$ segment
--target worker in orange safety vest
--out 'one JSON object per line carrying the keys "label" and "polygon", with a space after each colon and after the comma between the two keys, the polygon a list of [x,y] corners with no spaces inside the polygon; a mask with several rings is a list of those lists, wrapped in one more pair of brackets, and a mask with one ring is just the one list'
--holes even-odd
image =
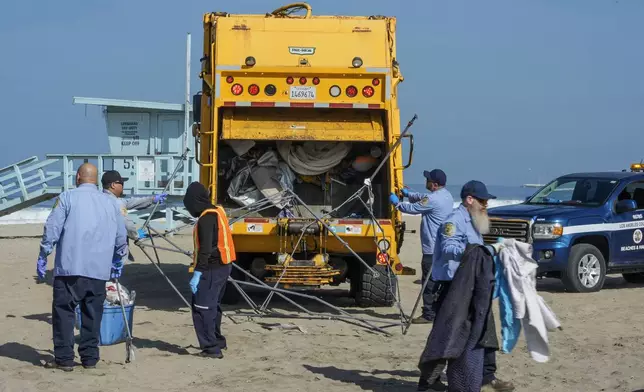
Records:
{"label": "worker in orange safety vest", "polygon": [[205,186],[198,182],[193,182],[188,187],[183,201],[186,208],[192,216],[198,218],[193,230],[194,245],[193,262],[190,269],[194,271],[190,283],[192,294],[192,308],[193,322],[201,350],[200,356],[223,359],[223,351],[227,346],[225,337],[221,334],[221,322],[222,316],[221,303],[232,268],[232,263],[237,259],[231,233],[225,211],[222,207],[213,205],[210,201],[209,193]]}

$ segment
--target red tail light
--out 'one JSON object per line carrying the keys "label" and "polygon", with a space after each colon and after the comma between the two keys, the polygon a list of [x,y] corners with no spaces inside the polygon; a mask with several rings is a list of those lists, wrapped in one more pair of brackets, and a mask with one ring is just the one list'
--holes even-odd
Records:
{"label": "red tail light", "polygon": [[248,90],[249,94],[253,96],[257,95],[260,91],[259,85],[253,84],[249,86]]}
{"label": "red tail light", "polygon": [[231,82],[232,84],[234,80],[233,76],[227,76],[226,78],[226,82],[230,84]]}
{"label": "red tail light", "polygon": [[235,96],[242,94],[243,90],[243,88],[240,84],[236,83],[231,87],[231,91]]}
{"label": "red tail light", "polygon": [[375,77],[372,81],[373,86],[378,86],[380,84],[380,80],[376,78]]}
{"label": "red tail light", "polygon": [[317,77],[314,77],[312,80],[312,81],[314,85],[318,85],[320,81],[321,80]]}
{"label": "red tail light", "polygon": [[403,269],[403,265],[399,263],[400,264],[396,264],[395,267],[396,271],[402,271]]}
{"label": "red tail light", "polygon": [[366,86],[362,89],[362,93],[365,97],[369,98],[373,96],[374,94],[374,88],[370,86]]}
{"label": "red tail light", "polygon": [[306,84],[307,80],[307,78],[306,77],[302,77],[299,79],[299,83],[302,85]]}
{"label": "red tail light", "polygon": [[293,84],[294,80],[294,78],[289,76],[286,80],[287,84]]}
{"label": "red tail light", "polygon": [[389,260],[389,256],[385,253],[378,253],[377,258],[378,263],[381,264],[387,264]]}
{"label": "red tail light", "polygon": [[354,86],[350,86],[346,88],[346,95],[349,97],[354,97],[357,95],[358,91],[356,87]]}

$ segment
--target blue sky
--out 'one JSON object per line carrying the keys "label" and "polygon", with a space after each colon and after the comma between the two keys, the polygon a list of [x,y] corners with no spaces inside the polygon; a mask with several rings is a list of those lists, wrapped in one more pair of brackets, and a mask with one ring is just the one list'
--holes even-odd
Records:
{"label": "blue sky", "polygon": [[[433,0],[397,2],[376,0],[309,0],[315,14],[389,15],[398,17],[398,57],[406,80],[399,88],[403,123],[416,113],[420,116],[413,130],[417,147],[413,166],[405,173],[406,183],[422,183],[422,169],[440,167],[447,171],[449,183],[458,184],[474,178],[496,185],[516,185],[550,178],[571,171],[622,169],[644,157],[644,52],[641,45],[644,34],[644,0],[486,0]],[[49,1],[5,0],[0,18],[0,112],[1,124],[0,167],[36,154],[41,157],[46,153],[99,153],[108,151],[105,128],[99,107],[72,105],[72,96],[80,96],[182,102],[184,94],[185,33],[192,32],[193,93],[200,87],[197,71],[202,39],[201,22],[203,12],[264,13],[288,3],[284,0],[239,0],[227,3],[214,1],[116,0],[99,2],[82,0]]]}

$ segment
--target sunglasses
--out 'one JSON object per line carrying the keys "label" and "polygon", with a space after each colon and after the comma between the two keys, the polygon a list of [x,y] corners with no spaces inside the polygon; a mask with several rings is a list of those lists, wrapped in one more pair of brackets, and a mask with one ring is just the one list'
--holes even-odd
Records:
{"label": "sunglasses", "polygon": [[476,200],[484,207],[487,207],[488,203],[488,200],[478,199],[480,198],[472,197]]}

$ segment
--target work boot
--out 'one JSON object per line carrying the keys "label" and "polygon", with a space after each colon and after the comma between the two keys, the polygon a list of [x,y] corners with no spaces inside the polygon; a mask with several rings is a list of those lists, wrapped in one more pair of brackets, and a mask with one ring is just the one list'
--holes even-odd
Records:
{"label": "work boot", "polygon": [[223,353],[220,352],[222,351],[215,351],[211,352],[205,351],[203,351],[198,354],[198,355],[202,357],[206,358],[223,359]]}
{"label": "work boot", "polygon": [[508,381],[503,381],[499,379],[494,379],[489,383],[482,386],[481,392],[492,392],[496,391],[505,392],[510,392],[515,389],[514,385]]}
{"label": "work boot", "polygon": [[428,324],[433,323],[433,318],[427,318],[423,316],[420,316],[412,320],[412,323],[415,324]]}
{"label": "work boot", "polygon": [[418,384],[417,391],[434,392],[443,392],[448,390],[448,387],[439,380],[436,380],[433,384],[429,384],[429,383],[426,379],[422,378],[420,378]]}
{"label": "work boot", "polygon": [[45,363],[44,367],[47,369],[57,369],[61,370],[65,372],[69,372],[73,371],[73,366],[67,366],[59,364],[58,363],[54,361],[50,361],[50,362]]}

